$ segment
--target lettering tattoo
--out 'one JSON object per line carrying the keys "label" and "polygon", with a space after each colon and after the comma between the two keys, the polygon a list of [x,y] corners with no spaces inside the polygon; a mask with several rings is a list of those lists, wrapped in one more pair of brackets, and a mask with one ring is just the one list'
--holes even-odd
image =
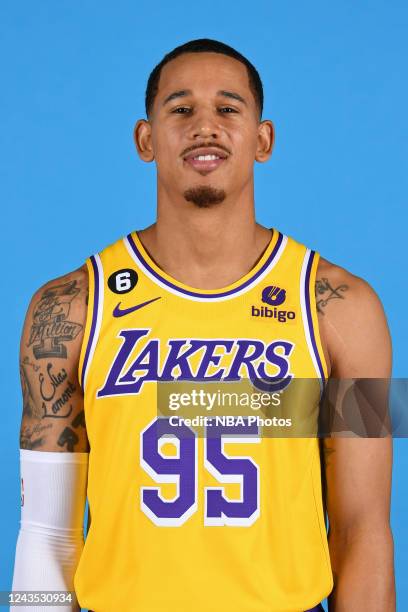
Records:
{"label": "lettering tattoo", "polygon": [[327,306],[328,302],[334,299],[345,299],[345,295],[341,295],[350,288],[345,284],[338,285],[336,288],[333,288],[327,278],[323,278],[321,279],[317,279],[315,283],[315,290],[317,310],[320,314],[324,315],[324,308]]}
{"label": "lettering tattoo", "polygon": [[33,322],[27,347],[33,345],[33,352],[36,359],[56,357],[61,358],[67,358],[67,350],[64,343],[73,340],[78,334],[82,328],[80,324],[69,320],[68,317],[72,300],[77,296],[80,290],[77,286],[77,280],[73,281],[51,287],[45,290],[34,308]]}
{"label": "lettering tattoo", "polygon": [[[22,425],[20,432],[20,448],[28,450],[35,450],[44,445],[46,441],[46,437],[43,432],[52,428],[54,424],[50,423],[44,424],[40,421],[31,427]],[[66,426],[58,437],[57,444],[62,447],[66,446],[69,452],[73,452],[75,447],[79,440],[79,436],[77,434],[71,427]],[[70,424],[75,428],[85,428],[85,414],[83,409],[73,418]],[[38,438],[39,434],[44,434],[39,437]],[[50,417],[54,415],[46,415]]]}
{"label": "lettering tattoo", "polygon": [[24,426],[21,428],[20,435],[20,448],[28,450],[34,450],[43,445],[45,441],[45,437],[34,437],[40,434],[44,431],[52,427],[51,423],[44,425],[38,423],[32,427]]}
{"label": "lettering tattoo", "polygon": [[[42,372],[39,376],[40,388],[40,393],[43,401],[42,404],[43,413],[42,418],[50,417],[57,418],[67,418],[72,413],[72,404],[70,404],[68,408],[63,414],[59,414],[61,408],[70,401],[76,390],[76,386],[68,380],[61,395],[57,398],[55,398],[57,389],[66,381],[67,377],[66,369],[62,368],[56,375],[52,371],[53,366],[52,363],[47,363],[47,373],[46,377]],[[52,401],[51,408],[51,412],[48,411],[47,404]]]}
{"label": "lettering tattoo", "polygon": [[[67,404],[77,390],[74,384],[68,380],[63,392],[56,400],[55,395],[57,390],[64,382],[68,375],[63,367],[56,375],[52,371],[52,363],[47,363],[47,374],[45,377],[42,371],[38,378],[40,385],[40,391],[43,402],[42,401],[43,419],[49,417],[61,419],[66,419],[72,413],[72,404],[69,405],[63,414],[59,414],[61,408]],[[52,402],[51,407],[51,411],[48,410],[47,403]]]}
{"label": "lettering tattoo", "polygon": [[39,378],[40,386],[40,390],[41,396],[44,401],[50,401],[54,398],[57,388],[66,380],[67,376],[66,370],[63,368],[55,375],[52,371],[52,363],[48,363],[46,368],[47,372],[47,377],[44,376],[44,374],[40,373]]}

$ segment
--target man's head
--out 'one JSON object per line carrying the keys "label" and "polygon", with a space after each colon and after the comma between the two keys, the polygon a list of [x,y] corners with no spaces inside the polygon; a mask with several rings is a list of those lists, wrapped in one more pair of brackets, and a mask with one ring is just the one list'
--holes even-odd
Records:
{"label": "man's head", "polygon": [[254,161],[266,161],[270,156],[273,143],[273,127],[270,121],[261,121],[263,101],[263,88],[258,72],[246,58],[230,47],[219,42],[206,39],[188,42],[172,51],[154,68],[149,78],[146,91],[146,111],[148,119],[139,121],[135,128],[135,141],[140,157],[145,161],[156,161],[159,187],[173,200],[182,194],[185,200],[202,208],[221,203],[228,196],[239,196],[244,189],[252,189]]}
{"label": "man's head", "polygon": [[218,53],[235,59],[243,64],[247,69],[249,85],[255,100],[259,113],[259,117],[261,120],[263,109],[263,101],[264,99],[262,82],[258,72],[251,62],[240,53],[233,48],[221,42],[209,39],[197,39],[186,43],[177,47],[163,57],[153,70],[150,75],[147,83],[145,95],[145,105],[146,115],[149,119],[158,90],[161,72],[165,65],[180,56],[187,53]]}

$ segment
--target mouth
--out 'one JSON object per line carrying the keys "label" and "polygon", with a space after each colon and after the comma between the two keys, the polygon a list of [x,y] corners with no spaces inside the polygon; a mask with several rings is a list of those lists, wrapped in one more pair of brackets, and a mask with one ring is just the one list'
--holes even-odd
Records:
{"label": "mouth", "polygon": [[184,162],[191,166],[195,170],[203,174],[209,173],[220,167],[228,158],[228,153],[222,149],[211,147],[213,148],[198,148],[190,152],[183,157]]}

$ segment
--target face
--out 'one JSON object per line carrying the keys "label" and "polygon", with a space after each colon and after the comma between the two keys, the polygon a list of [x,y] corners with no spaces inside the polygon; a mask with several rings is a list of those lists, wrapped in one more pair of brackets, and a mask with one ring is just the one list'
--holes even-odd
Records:
{"label": "face", "polygon": [[185,199],[200,205],[195,194],[206,194],[210,200],[213,193],[214,204],[228,196],[237,196],[248,187],[252,188],[254,160],[265,162],[270,156],[273,143],[273,127],[270,121],[259,122],[259,111],[249,84],[247,69],[242,63],[225,55],[214,53],[192,53],[182,55],[168,63],[162,70],[158,90],[149,121],[138,121],[135,130],[135,140],[139,154],[143,161],[156,161],[159,187],[165,190],[170,197],[183,195]]}

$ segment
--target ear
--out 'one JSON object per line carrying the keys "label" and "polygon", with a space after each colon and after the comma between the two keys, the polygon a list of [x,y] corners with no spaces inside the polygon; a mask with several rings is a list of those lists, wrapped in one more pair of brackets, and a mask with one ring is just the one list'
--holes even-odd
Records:
{"label": "ear", "polygon": [[151,129],[151,125],[149,121],[143,119],[136,122],[134,130],[134,140],[137,151],[141,159],[146,162],[152,162],[154,159],[154,155],[152,146]]}
{"label": "ear", "polygon": [[264,120],[259,124],[258,129],[258,144],[255,157],[256,161],[261,162],[266,162],[271,156],[275,138],[275,132],[274,127],[272,121],[268,120]]}

